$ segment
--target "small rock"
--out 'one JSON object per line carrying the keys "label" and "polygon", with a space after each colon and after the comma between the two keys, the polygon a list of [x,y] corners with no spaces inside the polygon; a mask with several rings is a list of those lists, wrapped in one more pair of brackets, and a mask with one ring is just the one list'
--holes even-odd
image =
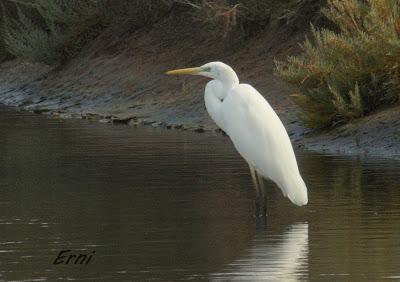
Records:
{"label": "small rock", "polygon": [[129,120],[127,124],[130,126],[137,126],[142,124],[142,121],[137,119],[133,119]]}
{"label": "small rock", "polygon": [[33,109],[33,112],[36,114],[40,114],[45,113],[50,111],[50,109],[42,108],[35,108],[37,109]]}
{"label": "small rock", "polygon": [[204,128],[200,127],[193,130],[196,132],[201,133],[205,131]]}
{"label": "small rock", "polygon": [[87,114],[82,114],[82,118],[89,119],[89,120],[92,119],[97,119],[98,117],[98,115],[93,113],[85,113]]}
{"label": "small rock", "polygon": [[64,119],[71,118],[72,117],[71,114],[65,113],[60,113],[58,117]]}
{"label": "small rock", "polygon": [[164,127],[166,125],[162,122],[154,122],[150,125],[154,128]]}
{"label": "small rock", "polygon": [[123,118],[125,119],[118,118],[114,118],[112,119],[111,119],[114,124],[128,124],[130,122],[131,118]]}

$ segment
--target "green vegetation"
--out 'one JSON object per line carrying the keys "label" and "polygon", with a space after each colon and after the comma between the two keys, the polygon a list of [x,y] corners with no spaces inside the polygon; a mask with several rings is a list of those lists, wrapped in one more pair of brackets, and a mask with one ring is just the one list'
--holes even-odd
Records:
{"label": "green vegetation", "polygon": [[287,62],[276,62],[276,73],[282,78],[296,87],[300,93],[293,95],[297,103],[304,109],[302,117],[306,124],[315,128],[327,127],[347,122],[372,112],[381,106],[400,101],[400,1],[394,0],[348,0],[344,1],[336,0],[329,0],[327,8],[323,9],[323,14],[335,25],[334,30],[312,28],[312,40],[307,39],[302,45],[302,54],[295,56],[289,57]]}
{"label": "green vegetation", "polygon": [[280,16],[296,6],[298,1],[288,1],[283,4],[277,0],[156,0],[32,0],[0,0],[1,18],[0,58],[7,53],[32,61],[55,65],[67,60],[81,50],[84,45],[91,41],[105,28],[112,26],[117,26],[128,22],[132,26],[132,30],[153,23],[174,10],[188,15],[187,18],[203,27],[208,32],[218,35],[227,36],[230,32],[256,30],[255,26],[261,27],[268,23],[272,16]]}
{"label": "green vegetation", "polygon": [[25,1],[21,0],[11,0],[9,1],[2,1],[2,40],[7,51],[16,57],[20,57],[28,60],[42,62],[49,64],[57,64],[62,60],[65,50],[68,46],[66,44],[73,31],[76,26],[84,27],[84,23],[90,16],[91,7],[88,1],[71,0],[66,6],[63,1],[57,0],[52,1],[40,0]]}
{"label": "green vegetation", "polygon": [[56,65],[77,53],[84,45],[92,40],[106,27],[116,22],[122,22],[129,21],[133,24],[146,24],[150,19],[155,20],[161,10],[166,11],[167,2],[154,12],[152,8],[155,4],[156,0],[140,0],[136,1],[122,0],[109,1],[105,0],[4,0],[0,2],[2,10],[1,34],[2,43],[6,51],[16,57],[20,57],[32,61],[41,62],[52,65]]}

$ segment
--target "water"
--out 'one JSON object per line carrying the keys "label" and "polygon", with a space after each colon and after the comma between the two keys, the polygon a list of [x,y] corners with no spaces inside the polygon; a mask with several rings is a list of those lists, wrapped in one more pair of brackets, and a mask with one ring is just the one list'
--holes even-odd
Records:
{"label": "water", "polygon": [[[1,109],[0,116],[0,280],[50,281],[63,280],[120,281],[173,281],[182,280],[205,281],[294,281],[298,280],[349,281],[400,279],[400,162],[381,159],[361,159],[299,153],[298,157],[302,173],[309,188],[309,205],[301,209],[290,204],[273,184],[268,183],[268,216],[265,221],[254,218],[252,185],[247,166],[234,150],[228,138],[209,133],[203,134],[121,126],[114,126],[77,120],[62,120]],[[95,253],[88,265],[63,264],[53,265],[54,261],[61,250],[71,250],[75,253]]]}

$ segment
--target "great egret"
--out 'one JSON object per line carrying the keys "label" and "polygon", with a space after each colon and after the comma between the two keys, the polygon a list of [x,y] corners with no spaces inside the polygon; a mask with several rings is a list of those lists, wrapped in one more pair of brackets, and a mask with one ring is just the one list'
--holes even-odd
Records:
{"label": "great egret", "polygon": [[258,196],[258,203],[263,209],[265,214],[266,197],[262,177],[270,179],[278,185],[285,196],[289,198],[291,202],[299,206],[306,205],[308,201],[307,188],[299,172],[294,152],[288,135],[279,117],[261,94],[249,84],[239,84],[238,76],[231,67],[221,62],[212,62],[199,67],[173,70],[165,73],[171,75],[186,74],[203,76],[214,79],[207,83],[205,90],[205,106],[210,116],[219,127],[227,133],[240,155],[247,161]]}

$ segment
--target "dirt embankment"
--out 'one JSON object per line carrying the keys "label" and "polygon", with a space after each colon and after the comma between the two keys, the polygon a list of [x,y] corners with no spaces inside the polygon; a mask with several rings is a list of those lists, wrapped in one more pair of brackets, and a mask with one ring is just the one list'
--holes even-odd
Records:
{"label": "dirt embankment", "polygon": [[296,114],[299,110],[289,97],[290,91],[285,84],[273,75],[273,60],[298,52],[299,48],[298,43],[303,40],[310,21],[317,12],[304,11],[293,18],[280,20],[271,24],[265,29],[250,37],[240,39],[211,36],[183,18],[166,18],[149,28],[131,31],[129,26],[116,30],[112,28],[104,32],[75,58],[64,65],[57,68],[15,60],[6,62],[0,65],[0,103],[20,107],[37,112],[62,117],[92,118],[107,122],[119,122],[131,125],[148,124],[169,128],[180,128],[199,131],[217,128],[209,117],[204,108],[203,93],[206,80],[198,77],[166,77],[163,72],[172,68],[196,66],[212,61],[222,61],[232,66],[238,74],[242,82],[251,83],[264,95],[282,119],[292,139],[298,146],[319,151],[351,153],[366,153],[387,156],[400,155],[400,117],[398,108],[384,111],[357,122],[350,126],[344,126],[327,133],[313,133],[303,127]]}

